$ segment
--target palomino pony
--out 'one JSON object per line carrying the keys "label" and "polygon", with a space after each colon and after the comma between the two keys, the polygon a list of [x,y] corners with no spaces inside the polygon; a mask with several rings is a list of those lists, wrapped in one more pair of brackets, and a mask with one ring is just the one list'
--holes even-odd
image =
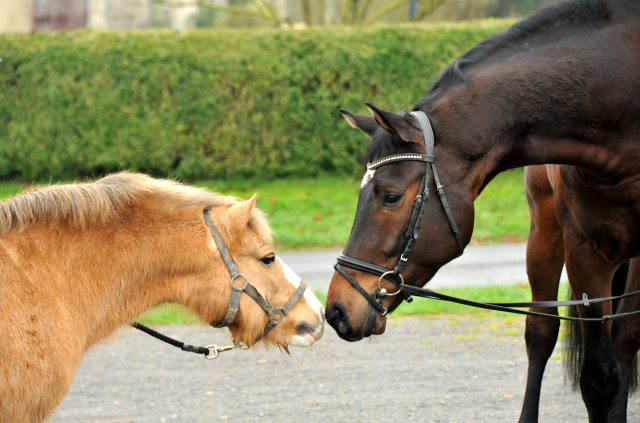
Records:
{"label": "palomino pony", "polygon": [[[341,111],[350,124],[373,138],[366,157],[370,165],[362,184],[352,232],[328,291],[326,318],[344,340],[354,341],[384,332],[386,320],[383,313],[400,305],[403,295],[391,296],[402,279],[409,285],[424,286],[442,266],[459,255],[472,236],[474,216],[473,201],[498,172],[521,166],[550,163],[573,165],[561,169],[565,187],[560,219],[567,223],[563,227],[565,262],[576,298],[595,298],[609,295],[612,276],[620,264],[640,254],[640,225],[636,217],[640,214],[640,148],[640,0],[577,0],[550,6],[479,44],[445,69],[424,98],[413,105],[415,114],[393,113],[368,104],[372,117]],[[584,349],[580,386],[591,422],[608,422],[612,405],[622,403],[621,377],[608,323],[583,322]],[[611,302],[577,307],[581,318],[599,318],[611,312]],[[614,327],[614,337],[627,337],[631,325],[624,321]],[[524,412],[520,421],[537,421],[537,412]],[[429,192],[439,195],[425,205]],[[619,410],[612,414],[623,418]],[[440,172],[436,180],[436,165]]]}
{"label": "palomino pony", "polygon": [[[146,310],[164,302],[175,302],[191,308],[207,323],[217,325],[225,318],[232,291],[229,272],[204,219],[205,212],[224,240],[242,273],[268,301],[278,306],[284,305],[300,283],[277,257],[270,242],[271,232],[264,214],[255,207],[256,196],[245,202],[165,180],[156,180],[142,174],[120,173],[89,183],[51,186],[19,195],[0,204],[0,333],[2,337],[0,352],[0,423],[39,422],[48,416],[65,395],[84,353],[92,346]],[[322,336],[323,328],[322,306],[308,288],[304,296],[262,340],[286,349],[290,345],[309,346]],[[243,293],[237,316],[229,328],[234,341],[252,345],[261,337],[269,319],[257,303]]]}

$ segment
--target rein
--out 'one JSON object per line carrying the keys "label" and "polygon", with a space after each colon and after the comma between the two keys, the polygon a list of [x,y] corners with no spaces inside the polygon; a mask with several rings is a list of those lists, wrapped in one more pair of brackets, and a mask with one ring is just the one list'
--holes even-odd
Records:
{"label": "rein", "polygon": [[[230,281],[232,292],[227,312],[223,321],[214,327],[221,328],[230,326],[235,319],[238,311],[242,293],[244,292],[262,307],[269,319],[261,335],[256,338],[255,343],[268,334],[291,310],[303,296],[307,286],[303,280],[284,306],[275,306],[261,295],[254,286],[250,284],[246,276],[241,273],[220,233],[211,221],[207,210],[204,210],[203,216],[224,262],[228,269],[231,277]],[[208,359],[214,359],[218,357],[219,353],[236,348],[243,349],[250,348],[243,343],[234,341],[232,346],[220,347],[214,344],[204,347],[190,345],[166,336],[137,322],[132,322],[131,326],[184,351],[201,354]],[[234,281],[241,277],[244,281],[241,286],[234,285]]]}
{"label": "rein", "polygon": [[[619,299],[636,297],[640,296],[640,291],[614,296],[591,299],[584,293],[581,300],[496,303],[478,302],[438,293],[429,289],[405,285],[401,272],[418,237],[426,204],[429,199],[429,185],[430,175],[432,171],[439,198],[459,248],[459,256],[463,254],[464,247],[459,230],[446,200],[444,191],[437,173],[434,149],[434,133],[427,115],[420,111],[415,111],[410,114],[416,119],[422,128],[426,154],[411,153],[387,156],[366,165],[369,171],[388,164],[403,161],[419,161],[427,163],[427,168],[422,179],[405,236],[405,245],[392,270],[342,254],[338,256],[334,268],[384,317],[388,311],[382,304],[385,297],[401,294],[407,302],[412,302],[414,296],[460,304],[483,309],[562,320],[597,322],[603,322],[640,313],[640,310],[595,318],[568,317],[545,313],[521,310],[517,308],[545,308],[581,305],[588,307],[592,304]],[[370,294],[344,269],[344,267],[379,276],[378,285]],[[387,279],[399,289],[395,293],[389,293],[381,284],[382,279]]]}
{"label": "rein", "polygon": [[630,312],[611,315],[606,315],[600,318],[589,318],[569,317],[517,309],[518,308],[540,308],[563,307],[577,305],[581,305],[588,307],[593,304],[620,299],[636,297],[640,296],[640,291],[636,291],[618,296],[612,296],[589,299],[586,293],[583,294],[582,300],[556,301],[517,302],[505,303],[491,303],[477,302],[443,294],[424,288],[420,288],[407,285],[402,285],[398,288],[402,291],[410,293],[413,295],[425,298],[450,302],[469,306],[479,308],[516,314],[550,318],[558,320],[583,321],[590,322],[604,322],[640,313],[640,310]]}

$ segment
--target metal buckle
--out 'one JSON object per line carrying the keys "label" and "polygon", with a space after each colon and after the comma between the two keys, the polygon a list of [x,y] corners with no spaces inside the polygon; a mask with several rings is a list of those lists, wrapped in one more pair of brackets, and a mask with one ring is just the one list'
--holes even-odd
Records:
{"label": "metal buckle", "polygon": [[[277,323],[282,320],[284,316],[283,307],[275,307],[273,312],[269,314],[269,319],[274,322]],[[276,320],[275,316],[279,316]]]}
{"label": "metal buckle", "polygon": [[233,283],[235,279],[239,277],[242,277],[246,280],[244,281],[248,281],[247,277],[243,274],[241,273],[237,273],[239,274],[232,275],[231,278],[230,282],[232,287],[234,286]]}
{"label": "metal buckle", "polygon": [[405,257],[404,254],[401,254],[400,260],[404,262],[405,262],[409,259]]}

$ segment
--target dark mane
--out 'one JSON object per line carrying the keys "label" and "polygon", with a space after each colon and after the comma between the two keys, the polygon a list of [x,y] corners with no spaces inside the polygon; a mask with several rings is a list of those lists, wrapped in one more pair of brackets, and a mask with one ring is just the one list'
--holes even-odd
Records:
{"label": "dark mane", "polygon": [[442,88],[464,81],[463,68],[476,64],[502,51],[510,49],[516,50],[533,36],[571,27],[598,27],[611,20],[610,0],[570,0],[545,7],[533,15],[515,24],[504,32],[496,34],[476,45],[447,67],[429,89],[428,95]]}

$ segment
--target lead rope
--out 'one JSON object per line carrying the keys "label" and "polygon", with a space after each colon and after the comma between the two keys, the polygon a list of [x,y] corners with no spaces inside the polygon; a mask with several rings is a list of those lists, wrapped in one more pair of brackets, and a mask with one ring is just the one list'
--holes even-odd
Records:
{"label": "lead rope", "polygon": [[243,344],[220,347],[215,344],[207,345],[206,347],[190,345],[174,339],[160,333],[136,321],[129,324],[132,327],[142,331],[164,342],[181,349],[182,351],[200,354],[205,358],[209,360],[217,358],[221,352],[228,351],[236,348],[243,349],[249,349]]}

